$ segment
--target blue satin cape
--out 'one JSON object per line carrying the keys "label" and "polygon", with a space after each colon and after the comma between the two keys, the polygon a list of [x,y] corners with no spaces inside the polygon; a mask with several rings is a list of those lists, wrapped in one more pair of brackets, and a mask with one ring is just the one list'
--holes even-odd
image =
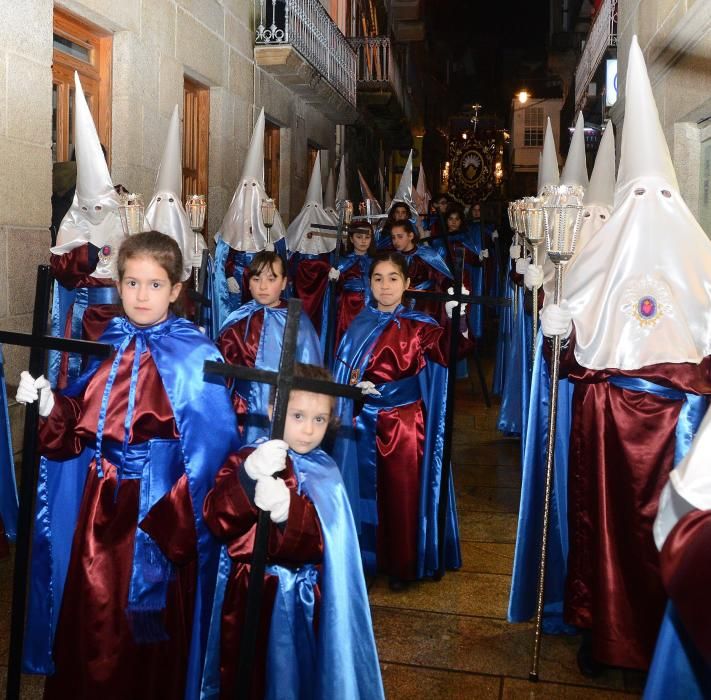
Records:
{"label": "blue satin cape", "polygon": [[[522,482],[517,536],[508,613],[508,622],[525,622],[535,614],[542,528],[549,403],[550,379],[548,366],[543,356],[543,336],[539,328],[531,386],[529,411],[525,434],[522,440]],[[567,500],[568,490],[568,462],[573,390],[573,385],[566,379],[560,379],[548,542],[543,626],[544,632],[553,634],[577,632],[563,622],[563,607],[567,566],[568,544]]]}
{"label": "blue satin cape", "polygon": [[494,373],[492,384],[492,394],[501,396],[505,385],[505,379],[508,369],[506,363],[510,350],[513,334],[513,299],[515,292],[514,285],[509,282],[506,286],[506,298],[511,301],[511,305],[503,307],[500,311],[497,338]]}
{"label": "blue satin cape", "polygon": [[[267,653],[266,686],[265,697],[270,700],[342,699],[347,700],[380,700],[384,695],[362,567],[358,553],[357,536],[344,485],[337,465],[322,449],[316,449],[304,455],[288,450],[299,484],[299,493],[304,492],[312,501],[318,514],[324,543],[324,556],[320,583],[316,566],[306,565],[293,569],[274,564],[267,567],[267,573],[280,577],[272,614]],[[220,628],[224,593],[232,564],[223,545],[201,696],[203,700],[218,698],[220,689]],[[315,594],[314,586],[318,581],[321,593],[318,633],[314,635]]]}
{"label": "blue satin cape", "polygon": [[[222,357],[213,344],[189,320],[173,317],[148,329],[138,329],[125,318],[117,317],[110,322],[101,339],[117,348],[139,334],[143,334],[168,396],[180,436],[180,449],[194,509],[198,550],[198,574],[185,698],[198,698],[210,617],[219,550],[218,544],[204,524],[201,505],[227,455],[240,447],[235,418],[227,389],[219,377],[203,377],[203,361],[221,361]],[[45,674],[53,671],[52,647],[77,517],[88,467],[95,454],[95,445],[88,445],[78,457],[60,463],[42,458],[33,539],[33,554],[30,599],[24,655],[25,672]],[[79,395],[98,368],[100,361],[95,359],[67,394]],[[159,494],[151,494],[154,503]]]}
{"label": "blue satin cape", "polygon": [[[286,323],[287,309],[264,306],[253,300],[245,304],[229,315],[220,331],[221,333],[227,328],[245,318],[251,318],[254,313],[264,309],[264,321],[255,360],[255,368],[264,370],[277,371],[279,366],[284,330]],[[261,437],[268,437],[270,428],[268,413],[270,385],[259,382],[249,382],[237,381],[235,389],[248,401],[248,413],[244,441],[249,444]],[[323,357],[319,339],[308,316],[303,311],[300,318],[296,358],[298,362],[323,366]],[[250,321],[248,319],[245,334],[248,334]]]}
{"label": "blue satin cape", "polygon": [[[377,458],[375,435],[375,425],[378,410],[389,405],[402,405],[422,397],[426,409],[425,424],[425,438],[419,498],[419,516],[420,526],[417,555],[417,578],[432,576],[439,568],[438,508],[440,496],[446,406],[447,368],[427,359],[424,369],[415,377],[376,385],[382,397],[366,397],[365,404],[354,422],[352,401],[343,399],[339,402],[342,424],[334,448],[334,458],[340,466],[359,535],[364,568],[367,574],[375,573],[374,531],[377,526],[377,506],[375,501]],[[361,378],[380,335],[390,323],[399,323],[400,318],[435,324],[431,317],[399,306],[393,313],[382,312],[367,306],[354,320],[341,341],[336,357],[334,377],[338,383],[351,384],[351,371],[357,369]],[[453,478],[449,482],[449,492],[445,540],[445,566],[450,569],[461,568],[461,557]]]}

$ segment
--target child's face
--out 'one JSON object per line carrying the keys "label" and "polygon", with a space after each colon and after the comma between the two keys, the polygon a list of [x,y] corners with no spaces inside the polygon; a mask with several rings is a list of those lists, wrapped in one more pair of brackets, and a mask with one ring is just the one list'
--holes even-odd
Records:
{"label": "child's face", "polygon": [[394,226],[392,230],[391,235],[393,248],[399,252],[408,252],[413,246],[414,235],[412,232],[408,231],[403,228]]}
{"label": "child's face", "polygon": [[287,278],[280,271],[276,274],[269,265],[265,265],[258,273],[251,276],[249,280],[249,287],[252,297],[259,303],[267,306],[274,307],[279,304],[281,294],[285,288],[287,283]]}
{"label": "child's face", "polygon": [[320,445],[326,433],[331,415],[331,398],[325,395],[301,391],[293,391],[290,395],[284,433],[284,439],[292,450],[300,454],[306,454]]}
{"label": "child's face", "polygon": [[448,216],[447,221],[447,227],[449,232],[456,231],[461,227],[462,221],[460,215],[457,213],[453,213]]}
{"label": "child's face", "polygon": [[378,310],[383,311],[393,311],[401,302],[403,295],[409,284],[409,279],[404,278],[399,267],[389,261],[382,261],[376,265],[371,277],[371,290],[375,299],[378,304]]}
{"label": "child's face", "polygon": [[118,291],[121,298],[125,314],[136,326],[148,327],[167,319],[170,306],[177,298],[183,286],[179,283],[174,285],[170,282],[166,270],[151,257],[134,257],[126,261],[123,277],[117,284]]}
{"label": "child's face", "polygon": [[368,232],[358,232],[351,235],[351,238],[353,246],[354,252],[359,255],[367,254],[371,241],[371,234]]}

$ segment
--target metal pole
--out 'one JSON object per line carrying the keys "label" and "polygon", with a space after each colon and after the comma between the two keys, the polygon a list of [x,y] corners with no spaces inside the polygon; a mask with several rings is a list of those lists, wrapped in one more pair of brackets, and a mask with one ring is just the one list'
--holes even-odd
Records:
{"label": "metal pole", "polygon": [[[39,417],[39,401],[26,405],[23,439],[23,458],[19,500],[19,508],[13,580],[13,587],[10,630],[10,640],[6,692],[6,700],[19,700],[21,680],[25,624],[25,616],[30,557],[31,536],[38,471],[36,458]],[[50,268],[42,264],[38,269],[33,315],[32,334],[38,337],[46,333],[47,325],[51,283]],[[45,350],[37,345],[30,348],[29,373],[36,378],[43,374],[45,362]]]}
{"label": "metal pole", "polygon": [[[535,285],[532,289],[532,323],[531,372],[534,366],[537,342],[538,315],[539,317],[538,296],[539,287]],[[532,246],[532,264],[536,266],[538,265],[538,245],[534,244]]]}
{"label": "metal pole", "polygon": [[[550,386],[550,401],[549,418],[546,449],[546,463],[544,497],[543,523],[541,545],[540,564],[537,593],[534,643],[531,669],[529,673],[529,680],[537,682],[541,645],[543,612],[544,608],[545,576],[547,557],[547,546],[550,516],[550,509],[556,430],[559,374],[560,368],[561,336],[554,336],[553,341]],[[555,268],[554,304],[560,304],[562,289],[563,268],[561,262],[554,262]]]}

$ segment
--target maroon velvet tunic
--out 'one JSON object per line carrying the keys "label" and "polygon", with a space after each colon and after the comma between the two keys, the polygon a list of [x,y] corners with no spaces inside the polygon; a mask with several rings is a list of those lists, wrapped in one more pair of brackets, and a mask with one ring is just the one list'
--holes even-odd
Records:
{"label": "maroon velvet tunic", "polygon": [[302,300],[303,310],[309,317],[317,333],[322,328],[324,300],[328,289],[329,281],[328,274],[331,268],[331,257],[329,253],[321,254],[317,257],[308,258],[300,253],[294,253],[292,257],[296,264],[290,261],[290,266],[295,294],[296,297]]}
{"label": "maroon velvet tunic", "polygon": [[[55,279],[66,289],[109,287],[115,286],[115,281],[110,279],[101,279],[91,276],[96,268],[96,260],[90,260],[90,247],[88,243],[77,247],[66,253],[59,255],[51,255],[50,266]],[[82,318],[82,339],[93,341],[98,340],[111,319],[123,312],[120,304],[91,304],[85,311]],[[62,357],[58,382],[58,388],[65,388],[66,382],[68,356],[65,352]],[[64,331],[65,337],[71,337],[71,312],[67,319]]]}
{"label": "maroon velvet tunic", "polygon": [[570,544],[565,604],[566,622],[592,631],[594,657],[605,664],[645,670],[651,661],[666,602],[652,530],[661,491],[673,466],[676,424],[683,403],[644,392],[624,390],[605,381],[612,375],[635,377],[688,393],[711,394],[711,357],[698,364],[660,364],[632,371],[609,370],[595,371],[580,367],[574,360],[572,339],[562,363],[562,373],[575,382],[569,461],[569,490],[568,513]]}
{"label": "maroon velvet tunic", "polygon": [[[421,398],[412,403],[378,412],[375,437],[377,449],[377,497],[378,517],[376,553],[378,569],[402,580],[414,580],[416,575],[421,467],[425,438],[426,407]],[[423,370],[428,359],[446,366],[446,339],[442,328],[438,325],[400,317],[398,323],[390,322],[373,347],[368,365],[359,381],[368,381],[379,384],[415,376]]]}
{"label": "maroon velvet tunic", "polygon": [[[335,338],[334,348],[337,348],[343,335],[353,320],[360,312],[364,308],[366,295],[363,291],[346,290],[344,287],[345,283],[350,280],[362,280],[362,275],[361,266],[357,262],[340,274],[337,286],[337,304]],[[369,279],[364,279],[363,284],[369,284]]]}
{"label": "maroon velvet tunic", "polygon": [[[253,501],[254,483],[242,469],[244,461],[254,448],[247,447],[230,456],[217,475],[215,486],[207,495],[204,505],[204,517],[209,528],[217,537],[226,542],[233,565],[226,590],[222,612],[220,662],[221,685],[220,698],[233,698],[237,661],[239,657],[241,630],[245,620],[247,588],[258,513]],[[323,557],[323,544],[319,520],[313,503],[306,496],[297,494],[297,482],[291,461],[287,458],[287,469],[280,474],[291,491],[288,519],[283,525],[270,524],[268,563],[296,568],[306,563],[319,564]],[[260,625],[255,656],[255,674],[252,685],[252,698],[261,698],[264,694],[268,634],[278,577],[266,574],[260,618]],[[317,585],[317,603],[320,598]]]}
{"label": "maroon velvet tunic", "polygon": [[683,517],[676,525],[666,540],[661,553],[661,571],[666,591],[673,602],[686,630],[707,664],[711,667],[711,605],[709,605],[709,593],[711,589],[711,510],[702,511],[696,510]]}
{"label": "maroon velvet tunic", "polygon": [[[260,309],[250,316],[241,319],[224,330],[217,339],[217,345],[226,361],[231,364],[249,367],[254,367],[261,337],[264,320],[264,309]],[[232,395],[233,404],[238,420],[238,425],[242,435],[244,431],[248,407],[247,398],[235,390]],[[280,299],[279,308],[287,308],[287,303]]]}
{"label": "maroon velvet tunic", "polygon": [[[126,612],[138,515],[140,479],[122,479],[119,486],[116,466],[102,458],[103,480],[92,462],[88,472],[75,533],[54,648],[56,673],[46,679],[45,698],[108,700],[181,698],[183,694],[193,614],[197,551],[194,518],[186,477],[182,476],[169,494],[156,504],[142,524],[176,567],[176,577],[169,585],[164,621],[169,641],[138,645],[133,640]],[[86,443],[93,443],[105,384],[110,370],[111,360],[104,361],[78,400],[56,395],[56,404],[50,416],[40,424],[41,453],[58,460],[78,455]],[[154,438],[176,439],[178,435],[172,410],[149,350],[141,356],[130,444],[138,444]],[[108,406],[103,440],[122,442],[134,350],[132,345],[123,354]]]}

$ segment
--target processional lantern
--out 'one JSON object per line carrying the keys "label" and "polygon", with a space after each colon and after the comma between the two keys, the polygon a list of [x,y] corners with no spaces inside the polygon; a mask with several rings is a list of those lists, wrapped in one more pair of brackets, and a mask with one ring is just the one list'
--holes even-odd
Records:
{"label": "processional lantern", "polygon": [[129,236],[143,231],[145,209],[143,195],[136,193],[125,193],[120,196],[121,202],[119,208],[119,212],[123,230],[125,235]]}
{"label": "processional lantern", "polygon": [[[185,207],[194,235],[194,252],[196,256],[200,251],[199,238],[202,234],[206,213],[206,197],[202,194],[192,194],[187,196]],[[199,267],[193,267],[193,274],[195,289],[199,291]]]}
{"label": "processional lantern", "polygon": [[274,199],[270,198],[262,199],[261,206],[261,211],[262,221],[267,231],[267,239],[265,249],[270,251],[274,251],[274,245],[271,239],[271,229],[274,224],[276,212],[276,205]]}
{"label": "processional lantern", "polygon": [[[522,204],[522,213],[525,237],[532,251],[532,264],[538,266],[539,262],[538,254],[539,246],[545,240],[543,209],[543,199],[536,197],[525,197]],[[535,355],[537,342],[538,320],[538,286],[532,286],[532,368]]]}

